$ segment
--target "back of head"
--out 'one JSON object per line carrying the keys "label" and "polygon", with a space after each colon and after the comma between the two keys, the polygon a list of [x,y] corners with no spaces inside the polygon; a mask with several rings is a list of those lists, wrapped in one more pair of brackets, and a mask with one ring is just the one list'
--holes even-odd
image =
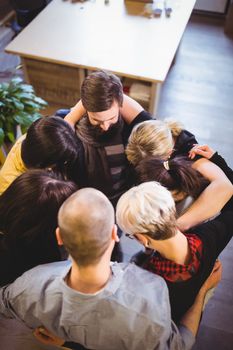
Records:
{"label": "back of head", "polygon": [[173,191],[174,199],[176,200],[175,194],[176,195],[183,193],[184,196],[190,196],[195,198],[201,193],[208,183],[202,176],[199,172],[192,168],[192,163],[187,157],[183,156],[177,156],[166,161],[162,160],[163,159],[156,157],[152,156],[145,158],[139,162],[135,169],[137,175],[137,179],[139,183],[150,181],[156,181],[167,188],[168,190]]}
{"label": "back of head", "polygon": [[65,201],[60,210],[59,209],[58,221],[60,232],[64,245],[76,263],[81,266],[95,265],[103,255],[109,246],[111,239],[112,231],[114,224],[114,210],[110,202],[103,193],[93,188],[85,188],[78,191]]}
{"label": "back of head", "polygon": [[61,180],[55,174],[40,170],[30,170],[18,177],[14,181],[0,197],[0,230],[7,236],[9,241],[21,245],[29,245],[33,242],[48,241],[55,240],[55,230],[57,226],[57,216],[59,208],[66,198],[70,196],[77,188],[73,182]]}
{"label": "back of head", "polygon": [[163,121],[159,120],[149,120],[151,121],[146,121],[139,124],[134,127],[129,138],[128,143],[126,150],[126,154],[129,161],[135,166],[144,158],[147,156],[157,156],[163,158],[167,158],[171,152],[174,144],[173,137],[171,130],[167,124]]}
{"label": "back of head", "polygon": [[68,175],[72,172],[72,168],[76,168],[76,163],[78,156],[78,151],[79,147],[78,140],[74,131],[68,123],[61,118],[53,116],[49,117],[44,117],[35,121],[29,128],[25,139],[22,144],[21,155],[24,162],[27,168],[39,168],[43,169],[48,168],[53,168],[53,170],[62,173],[64,176]]}
{"label": "back of head", "polygon": [[176,231],[176,214],[174,201],[170,193],[167,189],[156,182],[147,182],[132,188],[122,195],[117,205],[116,212],[116,217],[117,223],[123,231],[132,234],[140,233],[145,234],[156,240],[165,240],[175,235]]}
{"label": "back of head", "polygon": [[97,71],[87,76],[83,82],[81,89],[81,97],[82,103],[85,109],[89,112],[98,112],[105,111],[111,108],[112,104],[116,102],[121,106],[123,102],[123,88],[121,82],[119,78],[113,74],[103,71]]}

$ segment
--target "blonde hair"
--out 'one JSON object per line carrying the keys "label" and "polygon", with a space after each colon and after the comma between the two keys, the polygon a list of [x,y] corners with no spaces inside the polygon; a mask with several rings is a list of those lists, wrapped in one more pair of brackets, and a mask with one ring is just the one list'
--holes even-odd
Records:
{"label": "blonde hair", "polygon": [[129,138],[128,144],[126,148],[126,154],[129,161],[131,163],[135,166],[144,158],[147,156],[157,156],[166,159],[170,154],[173,148],[174,143],[174,139],[180,134],[183,129],[182,125],[178,122],[169,120],[165,121],[159,120],[149,120],[136,125],[133,129]]}
{"label": "blonde hair", "polygon": [[147,182],[132,188],[121,196],[118,202],[116,210],[116,218],[118,226],[125,232],[131,234],[141,233],[147,235],[153,239],[158,240],[164,240],[176,235],[176,213],[175,204],[171,194],[168,190],[157,182]]}

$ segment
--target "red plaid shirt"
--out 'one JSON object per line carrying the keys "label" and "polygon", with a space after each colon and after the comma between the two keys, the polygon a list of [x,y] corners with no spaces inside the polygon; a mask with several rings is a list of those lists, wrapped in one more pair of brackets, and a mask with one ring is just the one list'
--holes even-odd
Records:
{"label": "red plaid shirt", "polygon": [[172,282],[177,282],[184,281],[189,279],[196,274],[200,266],[201,259],[203,246],[202,242],[198,236],[194,234],[186,234],[191,254],[191,258],[189,264],[185,265],[178,264],[172,261],[162,257],[158,252],[155,252],[146,262],[143,266],[146,270],[153,272]]}

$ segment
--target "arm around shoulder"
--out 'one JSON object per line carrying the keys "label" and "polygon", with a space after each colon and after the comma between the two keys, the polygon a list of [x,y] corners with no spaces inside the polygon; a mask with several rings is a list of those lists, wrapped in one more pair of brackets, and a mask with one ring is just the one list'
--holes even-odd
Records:
{"label": "arm around shoulder", "polygon": [[124,94],[123,99],[123,104],[121,108],[121,114],[126,123],[129,124],[138,116],[138,114],[142,112],[143,111],[143,107],[136,101],[127,95]]}
{"label": "arm around shoulder", "polygon": [[81,100],[80,99],[77,103],[65,117],[64,120],[68,122],[73,128],[77,122],[81,119],[86,112],[85,108],[84,108]]}
{"label": "arm around shoulder", "polygon": [[216,165],[207,159],[202,158],[193,163],[193,168],[200,172],[204,177],[208,179],[210,183],[191,206],[178,220],[178,225],[181,230],[184,231],[192,227],[197,225],[219,213],[223,207],[231,197],[233,194],[233,186],[222,170]]}
{"label": "arm around shoulder", "polygon": [[206,280],[202,286],[195,300],[193,305],[191,307],[186,313],[181,320],[180,324],[184,326],[194,335],[192,336],[196,336],[199,326],[203,308],[205,298],[206,294],[209,290],[217,285],[221,279],[222,273],[222,266],[220,262],[221,261],[216,261],[216,262],[212,271],[210,275]]}

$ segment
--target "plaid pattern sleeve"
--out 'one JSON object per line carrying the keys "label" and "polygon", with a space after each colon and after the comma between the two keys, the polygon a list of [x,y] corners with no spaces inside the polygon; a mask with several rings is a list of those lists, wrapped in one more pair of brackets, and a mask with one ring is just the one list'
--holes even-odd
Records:
{"label": "plaid pattern sleeve", "polygon": [[196,274],[200,266],[201,258],[202,256],[203,244],[201,240],[197,235],[193,234],[186,234],[186,235],[190,249],[191,254],[191,258],[188,265],[184,265],[178,264],[172,261],[162,257],[157,251],[146,262],[143,266],[143,268],[149,271],[157,274],[161,276],[167,280],[173,282],[179,282],[184,281],[189,279]]}

